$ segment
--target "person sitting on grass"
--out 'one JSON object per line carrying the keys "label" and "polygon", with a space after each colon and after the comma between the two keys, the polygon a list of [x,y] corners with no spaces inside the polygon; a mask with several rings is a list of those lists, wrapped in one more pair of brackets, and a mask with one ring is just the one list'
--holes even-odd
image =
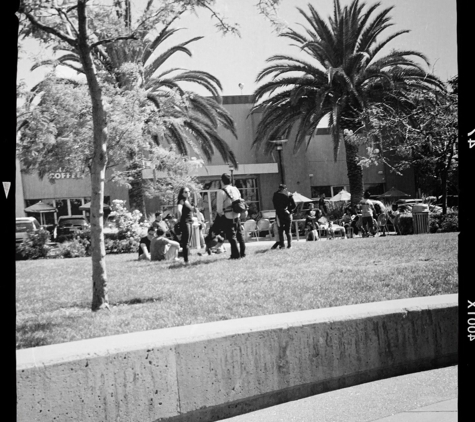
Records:
{"label": "person sitting on grass", "polygon": [[172,261],[178,260],[178,253],[180,249],[180,244],[177,242],[169,239],[165,237],[165,233],[163,229],[159,227],[156,232],[157,236],[151,240],[150,251],[151,261],[161,261],[163,260]]}
{"label": "person sitting on grass", "polygon": [[151,258],[150,254],[151,242],[155,237],[155,229],[154,227],[150,227],[147,232],[147,236],[141,238],[139,243],[138,258],[140,260],[150,260]]}
{"label": "person sitting on grass", "polygon": [[219,234],[218,235],[214,235],[214,233],[209,233],[212,234],[207,236],[208,241],[206,243],[206,251],[210,256],[212,253],[217,254],[225,253],[226,249],[224,245],[224,236]]}
{"label": "person sitting on grass", "polygon": [[206,252],[209,256],[212,253],[222,253],[226,251],[224,244],[224,227],[223,216],[217,215],[211,227],[210,227],[208,235],[205,238]]}
{"label": "person sitting on grass", "polygon": [[306,213],[306,217],[304,229],[305,229],[305,236],[307,240],[318,240],[317,219],[322,215],[319,209],[320,216],[316,211],[318,210],[314,209],[314,204],[310,202],[308,211]]}
{"label": "person sitting on grass", "polygon": [[155,228],[156,231],[158,228],[162,228],[166,234],[169,230],[169,228],[167,224],[163,219],[162,213],[163,212],[159,211],[155,213],[155,219],[151,224],[151,226]]}

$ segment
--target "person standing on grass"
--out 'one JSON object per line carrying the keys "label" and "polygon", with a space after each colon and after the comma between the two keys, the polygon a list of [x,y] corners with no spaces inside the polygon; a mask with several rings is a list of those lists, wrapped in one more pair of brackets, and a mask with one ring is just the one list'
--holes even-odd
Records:
{"label": "person standing on grass", "polygon": [[361,230],[362,228],[363,237],[369,237],[370,232],[374,237],[375,233],[375,229],[373,220],[375,213],[375,207],[370,199],[370,195],[369,191],[365,191],[363,199],[360,201],[362,212],[362,223]]}
{"label": "person standing on grass", "polygon": [[239,191],[236,187],[231,185],[231,178],[229,174],[225,173],[221,177],[222,189],[217,192],[217,212],[218,216],[225,216],[222,220],[223,230],[231,248],[231,255],[230,259],[237,259],[245,257],[245,245],[243,237],[240,219],[240,214],[232,211],[231,203],[234,201],[241,198],[241,195]]}
{"label": "person standing on grass", "polygon": [[180,243],[182,250],[183,256],[185,263],[189,263],[189,254],[192,232],[192,225],[193,207],[189,200],[190,196],[190,192],[189,188],[182,187],[179,192],[177,202],[177,212],[180,224],[181,234],[181,238]]}
{"label": "person standing on grass", "polygon": [[325,202],[325,195],[326,194],[322,193],[319,200],[319,207],[322,212],[323,216],[326,216],[328,212],[326,203]]}
{"label": "person standing on grass", "polygon": [[155,236],[155,228],[151,227],[150,227],[147,232],[147,236],[144,237],[140,239],[139,245],[138,258],[140,260],[150,260],[151,258],[150,252],[151,248],[151,242],[154,238]]}
{"label": "person standing on grass", "polygon": [[292,214],[296,207],[295,202],[291,194],[287,191],[285,184],[280,184],[278,191],[275,192],[273,196],[273,204],[276,211],[276,219],[278,226],[279,240],[273,245],[271,249],[275,249],[279,246],[281,250],[285,247],[284,240],[284,232],[287,239],[287,248],[291,248],[291,236],[290,231],[292,219]]}
{"label": "person standing on grass", "polygon": [[160,261],[165,260],[170,261],[174,261],[178,260],[178,253],[181,245],[177,242],[169,239],[165,237],[165,232],[160,226],[157,230],[156,235],[151,241],[150,246],[150,253],[151,261]]}
{"label": "person standing on grass", "polygon": [[205,248],[205,244],[204,235],[203,233],[205,228],[205,220],[204,216],[201,212],[198,207],[194,206],[194,216],[199,226],[199,230],[200,246],[202,249]]}

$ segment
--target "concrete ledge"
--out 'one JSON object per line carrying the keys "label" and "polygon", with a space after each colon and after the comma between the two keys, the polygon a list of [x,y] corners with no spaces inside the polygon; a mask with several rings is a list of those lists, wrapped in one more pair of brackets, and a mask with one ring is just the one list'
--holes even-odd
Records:
{"label": "concrete ledge", "polygon": [[213,421],[311,395],[378,379],[457,363],[458,325],[457,295],[445,295],[338,307],[225,321],[100,338],[17,351],[17,421],[128,421]]}

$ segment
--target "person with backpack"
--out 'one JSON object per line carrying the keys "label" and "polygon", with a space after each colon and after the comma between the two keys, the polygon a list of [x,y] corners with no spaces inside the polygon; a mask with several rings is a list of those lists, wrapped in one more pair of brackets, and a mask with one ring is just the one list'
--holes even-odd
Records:
{"label": "person with backpack", "polygon": [[290,231],[292,219],[292,214],[296,207],[296,205],[292,195],[287,190],[285,184],[280,184],[278,191],[275,192],[273,196],[273,204],[276,211],[276,219],[278,224],[279,240],[273,245],[271,249],[275,249],[279,246],[281,250],[285,247],[284,240],[284,232],[287,239],[287,248],[291,248],[291,236]]}
{"label": "person with backpack", "polygon": [[231,178],[229,174],[225,173],[221,177],[222,189],[217,192],[217,215],[226,217],[222,219],[223,229],[231,248],[231,255],[230,259],[237,259],[245,257],[245,245],[242,231],[240,218],[242,213],[246,211],[246,207],[239,190],[234,186],[231,185]]}

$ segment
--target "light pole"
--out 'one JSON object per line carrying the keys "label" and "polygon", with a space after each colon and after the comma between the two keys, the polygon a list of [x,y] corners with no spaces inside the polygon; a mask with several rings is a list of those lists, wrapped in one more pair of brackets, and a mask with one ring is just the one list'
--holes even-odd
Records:
{"label": "light pole", "polygon": [[285,174],[283,165],[282,160],[282,156],[283,144],[287,142],[289,140],[285,139],[280,139],[276,140],[273,140],[268,142],[275,144],[278,152],[279,158],[279,163],[281,178],[281,184],[285,184]]}
{"label": "light pole", "polygon": [[230,163],[228,163],[230,174],[231,172],[231,185],[234,186],[234,176],[233,178],[234,169],[233,165]]}

